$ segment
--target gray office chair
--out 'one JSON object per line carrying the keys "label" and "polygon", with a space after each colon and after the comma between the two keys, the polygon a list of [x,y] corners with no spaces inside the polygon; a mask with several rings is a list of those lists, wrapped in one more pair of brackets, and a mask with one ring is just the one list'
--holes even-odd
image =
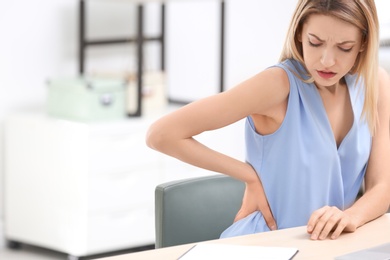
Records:
{"label": "gray office chair", "polygon": [[241,205],[245,188],[245,184],[239,181],[224,175],[220,174],[218,175],[200,177],[170,182],[158,185],[155,190],[155,214],[156,242],[155,247],[158,248],[202,241],[214,239],[218,239],[223,230],[231,225]]}

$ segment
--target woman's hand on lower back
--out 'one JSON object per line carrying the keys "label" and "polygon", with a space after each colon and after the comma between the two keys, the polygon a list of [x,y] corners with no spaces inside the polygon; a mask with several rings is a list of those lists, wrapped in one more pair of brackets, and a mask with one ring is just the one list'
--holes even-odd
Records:
{"label": "woman's hand on lower back", "polygon": [[259,210],[262,214],[270,230],[276,230],[277,226],[266,197],[262,184],[258,178],[257,181],[246,183],[245,193],[244,193],[242,205],[233,222],[235,222],[244,218],[252,213]]}

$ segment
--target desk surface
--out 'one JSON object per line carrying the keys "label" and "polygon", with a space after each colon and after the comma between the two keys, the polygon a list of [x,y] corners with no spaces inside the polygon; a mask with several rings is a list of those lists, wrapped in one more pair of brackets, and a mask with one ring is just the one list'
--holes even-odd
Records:
{"label": "desk surface", "polygon": [[[353,233],[344,233],[336,240],[327,239],[322,241],[311,241],[306,231],[306,227],[300,227],[250,235],[225,239],[213,240],[201,243],[217,243],[247,245],[274,246],[287,247],[294,247],[300,250],[293,260],[306,259],[332,259],[337,256],[390,242],[390,213],[389,213],[361,227]],[[135,259],[139,260],[146,259],[176,259],[192,247],[194,243],[177,246],[139,252],[104,258],[104,260],[130,260]]]}

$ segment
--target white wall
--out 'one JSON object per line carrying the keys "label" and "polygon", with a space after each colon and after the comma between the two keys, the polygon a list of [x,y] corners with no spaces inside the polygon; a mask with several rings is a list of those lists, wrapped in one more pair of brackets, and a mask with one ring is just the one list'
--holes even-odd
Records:
{"label": "white wall", "polygon": [[[174,1],[169,5],[167,17],[168,33],[167,60],[169,95],[172,99],[188,101],[194,100],[219,92],[220,24],[220,1]],[[230,88],[267,67],[277,63],[281,51],[285,35],[295,4],[295,0],[279,0],[269,1],[247,0],[226,0],[225,57],[225,89]]]}
{"label": "white wall", "polygon": [[389,13],[390,7],[390,1],[386,0],[375,0],[376,4],[381,28],[381,37],[383,38],[390,39],[390,17]]}
{"label": "white wall", "polygon": [[[386,0],[375,0],[378,12],[380,27],[380,38],[383,40],[387,40],[385,41],[390,42],[390,17],[389,13],[390,7],[390,1]],[[390,73],[390,46],[380,48],[379,53],[379,64]]]}
{"label": "white wall", "polygon": [[220,6],[219,1],[174,1],[168,5],[167,12],[167,46],[166,50],[167,54],[167,80],[169,85],[168,92],[169,97],[174,100],[187,102],[201,98],[218,92],[219,86],[219,46]]}
{"label": "white wall", "polygon": [[230,0],[227,6],[227,27],[228,29],[226,37],[226,87],[229,88],[254,75],[264,69],[277,63],[281,52],[285,37],[292,14],[296,4],[296,0],[277,0],[269,1],[247,0]]}

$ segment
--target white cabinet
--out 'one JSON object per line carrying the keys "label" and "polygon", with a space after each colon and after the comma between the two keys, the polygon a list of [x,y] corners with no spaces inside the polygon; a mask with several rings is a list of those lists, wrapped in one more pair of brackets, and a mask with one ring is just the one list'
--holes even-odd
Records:
{"label": "white cabinet", "polygon": [[[66,253],[73,256],[84,256],[154,244],[155,239],[154,226],[154,188],[160,183],[176,179],[211,174],[209,172],[193,167],[148,148],[145,144],[145,132],[154,119],[134,118],[108,123],[82,123],[50,118],[40,114],[20,114],[9,117],[5,122],[5,236],[8,240],[41,246]],[[241,153],[243,148],[240,144],[242,140],[241,123],[220,131],[219,139],[209,133],[199,137],[213,146],[231,154]]]}
{"label": "white cabinet", "polygon": [[5,234],[7,239],[38,245],[67,253],[71,255],[81,256],[150,244],[154,244],[154,187],[164,180],[161,155],[146,147],[144,137],[148,123],[144,120],[139,119],[101,124],[88,124],[48,118],[41,115],[21,115],[9,118],[5,125],[5,201]]}

